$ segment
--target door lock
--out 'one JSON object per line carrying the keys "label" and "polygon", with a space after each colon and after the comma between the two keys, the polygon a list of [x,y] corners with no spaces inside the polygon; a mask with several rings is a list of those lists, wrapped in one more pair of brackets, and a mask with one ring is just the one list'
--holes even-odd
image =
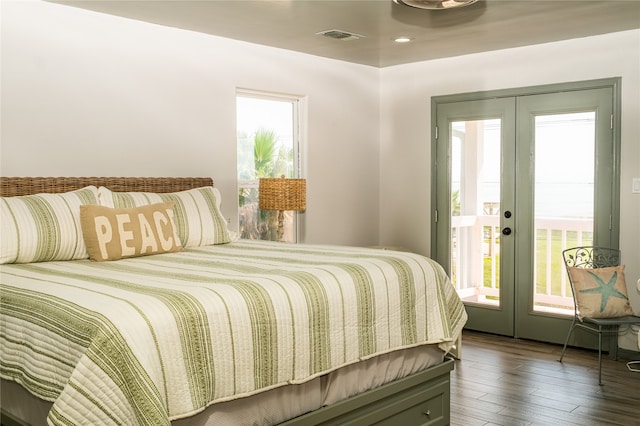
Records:
{"label": "door lock", "polygon": [[506,236],[506,235],[510,235],[512,231],[510,227],[506,227],[502,230],[502,234]]}

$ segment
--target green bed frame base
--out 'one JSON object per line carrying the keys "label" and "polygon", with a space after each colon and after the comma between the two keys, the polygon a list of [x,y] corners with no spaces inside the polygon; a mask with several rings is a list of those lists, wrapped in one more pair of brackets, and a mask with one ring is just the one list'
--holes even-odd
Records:
{"label": "green bed frame base", "polygon": [[443,363],[429,368],[423,371],[368,391],[345,400],[317,410],[285,422],[280,426],[327,426],[331,425],[368,426],[419,426],[429,426],[450,425],[450,373],[454,367],[454,360],[448,359]]}
{"label": "green bed frame base", "polygon": [[29,426],[10,415],[0,408],[0,425],[3,426]]}

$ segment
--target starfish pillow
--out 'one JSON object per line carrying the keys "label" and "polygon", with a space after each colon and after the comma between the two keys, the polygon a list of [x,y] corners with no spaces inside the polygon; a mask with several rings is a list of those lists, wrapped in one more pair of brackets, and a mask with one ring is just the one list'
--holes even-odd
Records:
{"label": "starfish pillow", "polygon": [[599,318],[615,318],[634,314],[629,302],[624,272],[624,265],[620,266],[599,268],[594,269],[569,267],[568,271],[572,281],[578,305],[578,316],[582,321],[582,317]]}

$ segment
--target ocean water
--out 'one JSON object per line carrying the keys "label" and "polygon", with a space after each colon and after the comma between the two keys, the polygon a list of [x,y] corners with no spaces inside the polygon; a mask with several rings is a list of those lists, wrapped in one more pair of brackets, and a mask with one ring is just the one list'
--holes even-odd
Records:
{"label": "ocean water", "polygon": [[[535,190],[534,201],[536,216],[542,217],[559,218],[592,218],[594,209],[594,183],[575,183],[559,182],[557,183],[537,183]],[[499,184],[496,182],[486,182],[481,186],[482,198],[487,202],[491,202],[495,203],[499,202]]]}
{"label": "ocean water", "polygon": [[538,183],[536,186],[534,199],[536,216],[550,217],[575,218],[593,218],[594,210],[594,183],[588,183],[581,184],[577,183]]}

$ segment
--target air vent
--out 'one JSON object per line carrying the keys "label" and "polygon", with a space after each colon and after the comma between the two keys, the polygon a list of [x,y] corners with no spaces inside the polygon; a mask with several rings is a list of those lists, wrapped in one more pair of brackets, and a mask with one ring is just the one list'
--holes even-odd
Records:
{"label": "air vent", "polygon": [[349,40],[357,40],[366,36],[339,30],[334,29],[330,30],[322,31],[315,34],[321,35],[335,39],[344,41]]}

